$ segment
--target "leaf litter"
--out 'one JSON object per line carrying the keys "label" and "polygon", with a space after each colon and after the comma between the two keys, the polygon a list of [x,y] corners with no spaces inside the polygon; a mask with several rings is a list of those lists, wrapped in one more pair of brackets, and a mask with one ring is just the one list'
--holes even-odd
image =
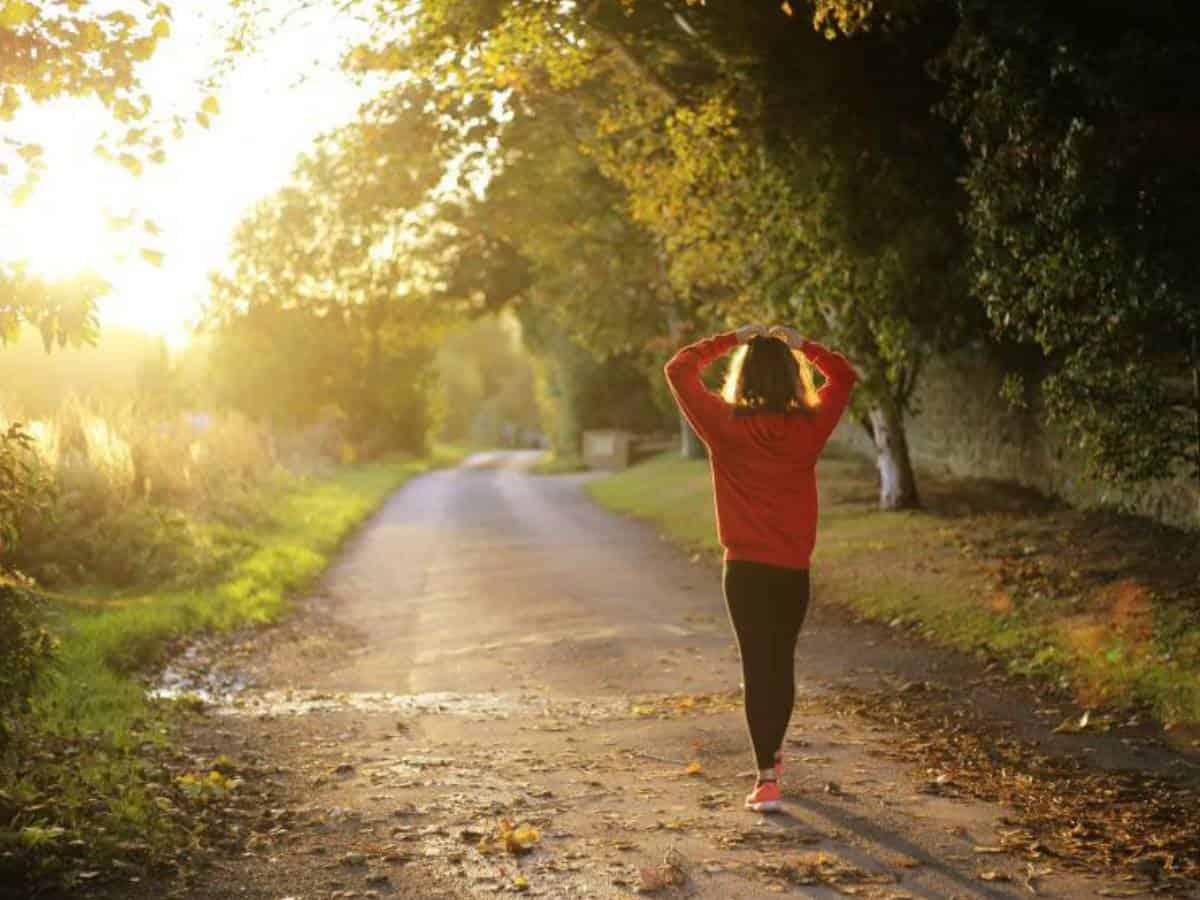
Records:
{"label": "leaf litter", "polygon": [[[970,797],[1007,806],[1012,812],[1001,819],[996,846],[975,847],[977,853],[1007,852],[1021,855],[1032,865],[1050,860],[1064,869],[1105,874],[1133,882],[1121,890],[1187,891],[1200,886],[1200,792],[1194,784],[1139,771],[1099,769],[1075,758],[1049,754],[1027,741],[990,730],[982,719],[958,706],[888,690],[867,691],[845,688],[840,696],[826,698],[838,714],[852,715],[899,732],[884,749],[888,756],[919,765],[921,771],[936,774],[918,787],[921,792]],[[1105,718],[1087,715],[1072,721],[1068,731],[1107,727]],[[999,880],[1004,874],[990,868],[979,876]],[[1043,868],[1034,877],[1048,874]]]}

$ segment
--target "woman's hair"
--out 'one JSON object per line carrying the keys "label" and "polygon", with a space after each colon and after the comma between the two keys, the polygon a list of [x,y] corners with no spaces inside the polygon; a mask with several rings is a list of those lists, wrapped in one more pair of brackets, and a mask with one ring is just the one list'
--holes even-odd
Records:
{"label": "woman's hair", "polygon": [[731,358],[722,394],[725,400],[734,407],[735,414],[762,412],[788,412],[794,410],[810,411],[819,404],[810,364],[803,354],[794,351],[781,340],[773,337],[755,337],[746,344],[737,348]]}

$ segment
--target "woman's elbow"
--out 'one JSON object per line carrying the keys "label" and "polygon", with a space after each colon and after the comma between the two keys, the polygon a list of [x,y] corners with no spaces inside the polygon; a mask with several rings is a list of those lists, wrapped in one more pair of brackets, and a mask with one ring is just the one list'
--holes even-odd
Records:
{"label": "woman's elbow", "polygon": [[680,381],[686,369],[686,361],[677,356],[671,358],[664,366],[663,371],[665,377],[669,383],[676,384]]}

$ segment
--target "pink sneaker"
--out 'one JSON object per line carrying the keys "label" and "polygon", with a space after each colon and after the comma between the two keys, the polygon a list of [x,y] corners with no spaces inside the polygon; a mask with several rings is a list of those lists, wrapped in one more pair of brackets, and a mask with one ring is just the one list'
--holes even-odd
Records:
{"label": "pink sneaker", "polygon": [[779,785],[774,781],[765,781],[757,784],[755,790],[746,797],[745,804],[746,808],[759,812],[773,812],[781,809],[781,797]]}

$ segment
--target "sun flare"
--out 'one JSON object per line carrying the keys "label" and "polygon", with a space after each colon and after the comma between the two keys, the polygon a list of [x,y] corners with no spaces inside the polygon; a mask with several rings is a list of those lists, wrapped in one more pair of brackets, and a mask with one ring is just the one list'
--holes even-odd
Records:
{"label": "sun flare", "polygon": [[[31,271],[54,280],[90,270],[105,278],[113,288],[99,303],[100,324],[118,324],[165,335],[173,345],[184,342],[206,299],[208,273],[224,265],[231,232],[246,208],[284,183],[296,158],[319,133],[353,117],[364,92],[337,68],[340,52],[356,35],[357,24],[317,5],[306,19],[266,42],[215,90],[221,112],[206,129],[195,124],[169,147],[165,164],[149,167],[139,178],[96,156],[93,150],[111,120],[95,101],[65,100],[23,110],[7,132],[44,146],[46,171],[26,201],[18,207],[0,190],[0,261],[26,261]],[[146,65],[145,82],[153,87],[155,113],[192,117],[207,89],[201,80],[219,51],[218,26],[229,7],[196,3],[176,3],[172,37]],[[298,70],[309,74],[297,84]],[[322,48],[315,60],[313,46]]]}

